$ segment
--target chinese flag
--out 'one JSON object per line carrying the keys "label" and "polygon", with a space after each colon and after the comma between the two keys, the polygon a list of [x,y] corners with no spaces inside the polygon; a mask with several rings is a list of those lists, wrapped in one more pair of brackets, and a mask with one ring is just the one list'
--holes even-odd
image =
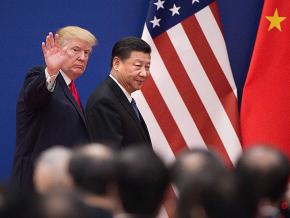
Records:
{"label": "chinese flag", "polygon": [[290,158],[290,0],[265,0],[253,54],[248,74],[244,88],[241,109],[241,126],[242,142],[246,148],[255,144],[267,144],[276,147]]}

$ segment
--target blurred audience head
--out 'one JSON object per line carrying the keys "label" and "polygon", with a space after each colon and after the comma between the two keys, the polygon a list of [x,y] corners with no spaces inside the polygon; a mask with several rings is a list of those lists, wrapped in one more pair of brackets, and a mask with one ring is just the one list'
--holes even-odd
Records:
{"label": "blurred audience head", "polygon": [[57,191],[51,191],[53,192],[43,194],[42,196],[38,198],[37,204],[37,208],[35,208],[37,214],[37,218],[89,218],[91,217],[85,205],[75,193],[71,192],[64,192],[59,190]]}
{"label": "blurred audience head", "polygon": [[186,150],[181,153],[171,167],[171,178],[176,187],[179,194],[179,197],[177,201],[176,212],[176,218],[224,218],[239,217],[237,212],[239,208],[237,204],[237,193],[235,181],[232,174],[221,159],[213,152],[203,149],[195,148],[197,149]]}
{"label": "blurred audience head", "polygon": [[171,179],[176,186],[178,190],[182,188],[183,184],[188,180],[188,177],[192,177],[192,174],[203,172],[207,172],[208,174],[212,174],[218,176],[229,173],[229,171],[222,160],[214,153],[204,149],[194,149],[190,150],[184,150],[181,154],[177,156],[176,161],[172,164],[171,169]]}
{"label": "blurred audience head", "polygon": [[67,148],[60,146],[55,146],[41,153],[36,162],[34,170],[33,180],[35,188],[37,192],[42,194],[57,189],[72,190],[72,180],[68,172],[68,166],[69,160],[71,156],[71,151]]}
{"label": "blurred audience head", "polygon": [[153,150],[143,146],[136,145],[123,149],[118,155],[116,163],[116,182],[122,208],[124,213],[132,214],[143,217],[144,216],[155,217],[159,211],[161,205],[164,197],[164,195],[169,183],[169,175],[168,170],[163,161],[155,154]]}
{"label": "blurred audience head", "polygon": [[73,179],[74,184],[77,190],[81,192],[85,201],[92,206],[97,206],[101,207],[112,210],[112,202],[116,196],[116,192],[113,186],[114,177],[115,173],[115,167],[114,163],[115,159],[115,153],[107,146],[100,144],[89,144],[78,148],[74,151],[71,159],[69,165],[69,171]]}
{"label": "blurred audience head", "polygon": [[98,195],[106,195],[108,191],[109,185],[111,184],[114,177],[114,161],[115,155],[113,151],[107,146],[99,144],[90,144],[77,149],[76,149],[73,154],[69,164],[69,171],[73,178],[75,186],[83,191],[89,192]]}
{"label": "blurred audience head", "polygon": [[245,207],[248,217],[255,217],[261,206],[266,203],[268,205],[274,205],[278,203],[281,199],[285,193],[287,187],[289,174],[289,161],[287,157],[280,152],[268,146],[258,146],[258,145],[245,151],[239,160],[236,167],[236,171],[237,179],[239,186],[241,200],[241,204]]}
{"label": "blurred audience head", "polygon": [[180,190],[179,197],[177,201],[176,212],[176,217],[179,218],[234,218],[241,217],[239,213],[240,209],[237,202],[237,194],[235,181],[231,174],[223,175],[218,176],[218,174],[214,175],[209,173],[205,171],[200,171],[191,174],[191,177],[187,177],[187,179],[184,183]]}

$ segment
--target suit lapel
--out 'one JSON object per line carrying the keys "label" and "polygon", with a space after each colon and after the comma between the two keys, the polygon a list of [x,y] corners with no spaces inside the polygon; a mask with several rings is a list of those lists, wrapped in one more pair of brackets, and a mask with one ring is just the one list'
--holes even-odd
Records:
{"label": "suit lapel", "polygon": [[85,125],[86,125],[84,114],[83,112],[79,107],[71,93],[61,74],[59,74],[57,78],[57,83],[58,81],[61,86],[63,90],[65,95],[75,108],[82,119]]}
{"label": "suit lapel", "polygon": [[[148,131],[145,123],[141,114],[139,113],[141,120],[138,119],[129,102],[127,98],[121,89],[112,78],[109,77],[107,80],[108,84],[112,89],[115,94],[119,100],[121,104],[134,121],[137,127],[146,141],[148,141],[151,143]],[[146,131],[147,129],[147,133]]]}

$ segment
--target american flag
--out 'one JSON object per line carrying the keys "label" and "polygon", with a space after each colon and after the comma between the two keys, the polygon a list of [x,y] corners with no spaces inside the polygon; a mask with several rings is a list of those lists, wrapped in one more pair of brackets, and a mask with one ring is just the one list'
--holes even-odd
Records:
{"label": "american flag", "polygon": [[238,106],[237,101],[237,92],[229,62],[218,13],[216,1],[210,0],[152,0],[149,6],[148,14],[144,28],[142,38],[150,44],[152,49],[151,60],[151,74],[141,91],[135,92],[134,97],[148,127],[153,144],[154,150],[164,158],[166,162],[171,162],[180,151],[186,147],[192,148],[201,147],[216,151],[228,164],[233,165],[242,151],[239,136]]}

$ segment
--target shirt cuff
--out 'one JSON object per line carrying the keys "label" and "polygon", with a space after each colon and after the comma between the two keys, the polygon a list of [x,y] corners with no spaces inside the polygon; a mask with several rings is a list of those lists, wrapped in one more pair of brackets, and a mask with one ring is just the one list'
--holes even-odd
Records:
{"label": "shirt cuff", "polygon": [[51,74],[50,76],[47,70],[47,68],[45,68],[46,85],[46,86],[48,90],[48,91],[53,92],[56,84],[56,78],[58,74],[58,73],[51,76]]}

